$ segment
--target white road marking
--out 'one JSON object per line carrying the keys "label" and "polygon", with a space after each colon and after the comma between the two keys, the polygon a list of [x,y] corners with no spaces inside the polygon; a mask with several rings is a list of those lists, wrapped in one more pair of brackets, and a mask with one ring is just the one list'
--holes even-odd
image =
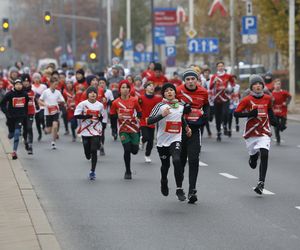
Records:
{"label": "white road marking", "polygon": [[300,206],[296,206],[295,208],[300,210]]}
{"label": "white road marking", "polygon": [[[283,143],[286,141],[281,139],[281,141],[279,142]],[[274,141],[272,142],[277,142],[277,140],[275,139],[271,139]]]}
{"label": "white road marking", "polygon": [[[268,190],[264,189],[263,190],[263,194],[268,195],[274,195],[276,194]],[[255,188],[256,187],[253,187],[253,191]]]}
{"label": "white road marking", "polygon": [[300,145],[297,145],[298,148],[300,148]]}
{"label": "white road marking", "polygon": [[209,165],[201,161],[199,161],[199,166],[202,167],[208,166]]}
{"label": "white road marking", "polygon": [[227,173],[218,173],[221,175],[227,178],[232,179],[238,179],[238,177],[231,175]]}

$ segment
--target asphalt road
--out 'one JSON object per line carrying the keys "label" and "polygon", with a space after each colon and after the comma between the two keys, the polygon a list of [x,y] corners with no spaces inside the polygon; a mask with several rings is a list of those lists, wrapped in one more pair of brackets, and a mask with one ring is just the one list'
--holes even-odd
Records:
{"label": "asphalt road", "polygon": [[[112,141],[109,127],[107,133],[106,156],[98,158],[96,182],[87,180],[90,164],[84,157],[81,142],[71,143],[71,136],[61,136],[55,151],[50,150],[50,138],[45,136],[41,142],[34,142],[34,156],[28,156],[22,147],[19,154],[22,163],[28,174],[63,249],[77,250],[106,249],[243,249],[300,249],[300,132],[300,123],[291,123],[283,136],[284,141],[281,146],[272,145],[265,188],[267,193],[261,197],[257,196],[252,189],[257,182],[258,170],[253,170],[247,165],[248,157],[245,145],[240,133],[234,133],[232,138],[224,138],[220,144],[213,139],[205,138],[200,160],[208,165],[200,168],[197,187],[199,201],[195,206],[177,200],[172,168],[169,174],[170,195],[164,198],[160,193],[160,165],[156,150],[152,151],[152,164],[144,163],[143,151],[132,157],[133,181],[123,181],[124,169],[122,149],[119,141]],[[184,182],[184,189],[188,189],[187,177]]]}

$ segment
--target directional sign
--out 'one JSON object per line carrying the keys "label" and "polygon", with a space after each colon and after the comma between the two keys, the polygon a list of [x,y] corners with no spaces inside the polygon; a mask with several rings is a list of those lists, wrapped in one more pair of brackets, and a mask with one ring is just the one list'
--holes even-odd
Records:
{"label": "directional sign", "polygon": [[158,61],[158,54],[159,53],[155,52],[154,59],[152,57],[152,52],[134,52],[134,62],[137,63],[145,62]]}
{"label": "directional sign", "polygon": [[165,53],[166,57],[175,57],[176,55],[176,46],[168,46],[166,47],[165,48]]}
{"label": "directional sign", "polygon": [[253,44],[257,43],[258,38],[257,35],[257,17],[255,16],[243,16],[242,19],[242,43],[245,44]]}
{"label": "directional sign", "polygon": [[179,36],[179,27],[177,26],[159,26],[154,28],[155,43],[156,45],[160,45],[165,44],[165,37],[168,36]]}
{"label": "directional sign", "polygon": [[155,26],[173,26],[177,24],[177,19],[176,8],[155,8],[154,11],[154,18]]}
{"label": "directional sign", "polygon": [[131,40],[125,40],[124,43],[124,50],[133,50],[133,41]]}
{"label": "directional sign", "polygon": [[217,38],[195,38],[193,39],[188,39],[188,49],[189,53],[194,54],[215,54],[219,53],[219,39]]}

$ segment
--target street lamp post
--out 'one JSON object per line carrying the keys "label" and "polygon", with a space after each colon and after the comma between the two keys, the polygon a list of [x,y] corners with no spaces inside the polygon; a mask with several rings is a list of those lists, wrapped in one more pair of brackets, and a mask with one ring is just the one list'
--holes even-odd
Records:
{"label": "street lamp post", "polygon": [[292,110],[295,106],[295,0],[289,0],[289,91],[292,96],[293,97],[289,106]]}

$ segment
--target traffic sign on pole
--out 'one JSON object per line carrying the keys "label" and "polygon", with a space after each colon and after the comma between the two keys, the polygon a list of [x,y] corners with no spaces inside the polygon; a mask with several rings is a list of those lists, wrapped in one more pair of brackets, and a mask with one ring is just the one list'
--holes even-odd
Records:
{"label": "traffic sign on pole", "polygon": [[166,45],[165,50],[166,57],[175,57],[176,55],[176,46],[167,46]]}
{"label": "traffic sign on pole", "polygon": [[190,54],[215,54],[219,53],[219,39],[217,38],[195,38],[191,39],[188,39],[188,50]]}
{"label": "traffic sign on pole", "polygon": [[257,35],[257,17],[255,16],[243,16],[242,19],[242,43],[245,44],[252,44],[257,43],[258,38]]}

